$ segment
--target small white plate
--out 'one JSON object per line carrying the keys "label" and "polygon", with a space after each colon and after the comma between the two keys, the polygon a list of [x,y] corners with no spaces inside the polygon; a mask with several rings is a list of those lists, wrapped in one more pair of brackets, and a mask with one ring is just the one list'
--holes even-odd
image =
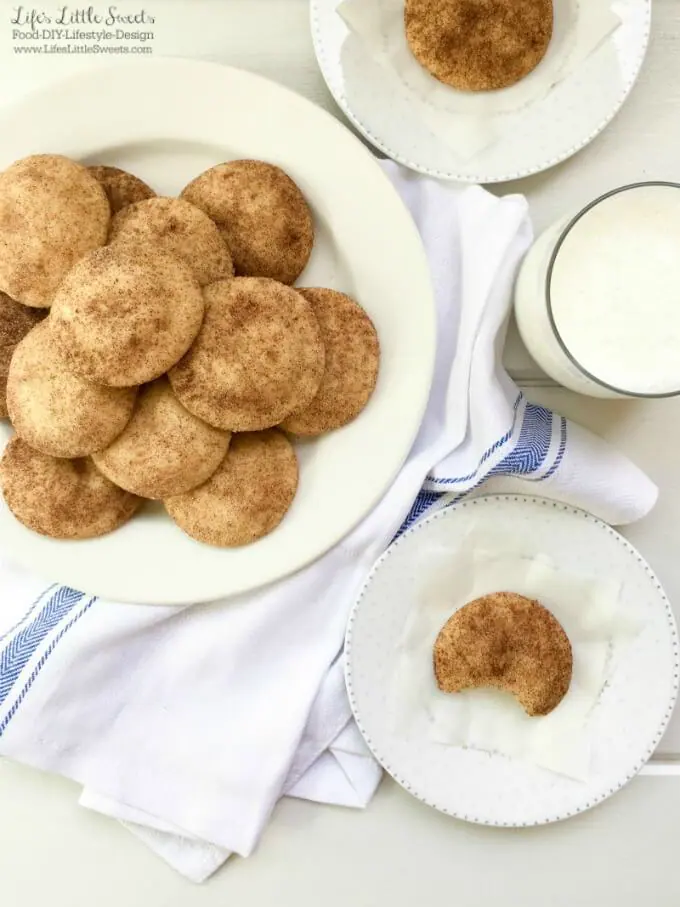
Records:
{"label": "small white plate", "polygon": [[346,428],[299,447],[301,469],[299,493],[283,523],[269,536],[243,549],[223,550],[199,544],[183,534],[157,505],[149,507],[120,530],[99,539],[75,542],[51,541],[27,530],[0,504],[0,551],[50,579],[115,600],[176,605],[215,599],[264,585],[311,563],[341,539],[373,508],[400,469],[418,430],[430,388],[435,353],[435,314],[427,261],[413,221],[371,153],[334,118],[293,93],[252,74],[210,63],[177,59],[157,59],[103,66],[51,85],[0,116],[0,168],[31,152],[63,153],[89,163],[104,162],[132,170],[162,194],[173,195],[205,168],[233,158],[261,158],[282,166],[298,182],[314,211],[317,239],[311,262],[298,283],[338,288],[357,297],[375,322],[381,343],[381,371],[376,391],[364,413]]}
{"label": "small white plate", "polygon": [[[651,25],[651,0],[615,0],[613,7],[622,25],[572,73],[544,97],[526,106],[518,123],[493,144],[468,159],[436,137],[418,114],[418,102],[380,82],[366,65],[360,53],[342,51],[351,34],[337,11],[342,0],[311,0],[311,17],[313,39],[318,61],[331,93],[354,126],[377,148],[393,159],[412,169],[438,178],[475,183],[495,183],[522,178],[547,169],[569,158],[590,143],[610,122],[625,102],[641,70],[649,40]],[[484,97],[480,95],[479,104],[484,105]]]}
{"label": "small white plate", "polygon": [[[452,506],[424,520],[397,540],[375,566],[351,614],[346,639],[346,678],[352,708],[360,729],[374,755],[397,782],[418,799],[447,814],[476,823],[501,826],[539,825],[570,817],[603,801],[632,779],[654,752],[671,716],[678,691],[679,660],[678,637],[672,610],[657,578],[638,552],[613,529],[586,512],[538,498],[510,496],[487,496]],[[455,551],[473,525],[483,535],[486,526],[494,539],[506,533],[514,548],[519,543],[527,554],[546,555],[561,569],[575,573],[614,577],[622,581],[622,605],[642,618],[642,629],[625,651],[587,722],[586,732],[593,756],[589,781],[579,782],[516,759],[471,748],[444,745],[404,732],[396,734],[387,698],[397,662],[399,640],[422,578],[419,574],[419,554],[429,546],[446,546]]]}

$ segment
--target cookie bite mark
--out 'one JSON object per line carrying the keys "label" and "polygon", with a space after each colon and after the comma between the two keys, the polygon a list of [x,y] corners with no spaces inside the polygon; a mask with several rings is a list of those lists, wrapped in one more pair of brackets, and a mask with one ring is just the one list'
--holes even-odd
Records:
{"label": "cookie bite mark", "polygon": [[481,597],[461,608],[448,620],[437,637],[434,648],[434,674],[441,691],[453,693],[468,689],[489,687],[510,692],[530,716],[545,716],[557,707],[568,691],[571,682],[573,661],[571,644],[563,628],[554,616],[538,602],[512,592],[500,592]]}

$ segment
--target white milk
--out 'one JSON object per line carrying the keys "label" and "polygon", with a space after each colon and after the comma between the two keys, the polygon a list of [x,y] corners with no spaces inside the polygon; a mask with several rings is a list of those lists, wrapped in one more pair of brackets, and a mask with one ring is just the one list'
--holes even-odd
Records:
{"label": "white milk", "polygon": [[[600,397],[633,396],[661,396],[680,392],[680,189],[670,185],[646,184],[614,192],[583,213],[564,234],[572,218],[564,219],[541,235],[526,257],[518,278],[515,294],[515,310],[520,333],[531,355],[549,376],[577,392]],[[549,282],[547,287],[550,260],[562,235]]]}

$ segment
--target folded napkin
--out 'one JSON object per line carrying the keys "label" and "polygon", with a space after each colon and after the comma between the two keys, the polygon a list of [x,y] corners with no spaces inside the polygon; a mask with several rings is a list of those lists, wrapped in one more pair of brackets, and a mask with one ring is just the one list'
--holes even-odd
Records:
{"label": "folded napkin", "polygon": [[527,402],[499,364],[514,274],[532,238],[525,199],[514,195],[500,200],[477,187],[463,189],[416,176],[387,161],[383,166],[414,216],[429,256],[436,293],[439,341],[434,382],[422,428],[401,473],[376,509],[338,546],[305,570],[265,589],[222,602],[182,609],[118,604],[90,597],[64,587],[41,588],[40,581],[0,563],[0,754],[76,780],[84,786],[81,803],[120,820],[179,871],[196,882],[207,878],[233,851],[246,857],[253,851],[278,799],[284,794],[356,807],[367,805],[381,777],[353,724],[343,684],[341,648],[348,612],[370,568],[400,529],[465,494],[500,486],[510,476],[512,487],[579,505],[618,525],[646,515],[656,501],[656,488],[633,464],[595,436],[545,409]]}

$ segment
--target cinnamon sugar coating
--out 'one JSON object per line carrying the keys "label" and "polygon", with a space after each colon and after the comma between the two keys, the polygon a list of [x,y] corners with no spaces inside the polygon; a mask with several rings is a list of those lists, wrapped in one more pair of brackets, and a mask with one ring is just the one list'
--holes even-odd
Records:
{"label": "cinnamon sugar coating", "polygon": [[188,493],[165,499],[164,504],[171,518],[190,536],[200,542],[221,547],[235,547],[252,543],[270,533],[282,520],[293,501],[298,485],[298,465],[294,449],[283,433],[274,429],[267,431],[234,435],[228,452],[221,465],[208,481]]}
{"label": "cinnamon sugar coating", "polygon": [[546,715],[557,707],[570,687],[573,662],[571,644],[562,627],[553,615],[538,602],[514,593],[502,592],[484,596],[464,606],[449,619],[440,632],[434,645],[434,671],[439,688],[446,692],[457,692],[471,688],[490,687],[511,692],[530,716]]}
{"label": "cinnamon sugar coating", "polygon": [[184,355],[198,333],[203,319],[204,305],[201,290],[188,265],[166,252],[148,245],[132,247],[115,243],[85,256],[69,273],[56,294],[50,318],[54,337],[72,372],[88,380],[117,387],[139,385],[162,375]]}
{"label": "cinnamon sugar coating", "polygon": [[339,428],[353,420],[365,407],[375,388],[380,363],[380,349],[376,330],[366,312],[350,296],[328,289],[310,288],[297,290],[311,305],[318,322],[325,349],[325,364],[323,377],[318,392],[308,406],[289,415],[282,424],[283,429],[297,435],[313,436]]}
{"label": "cinnamon sugar coating", "polygon": [[143,200],[155,197],[155,191],[143,181],[131,173],[116,167],[103,165],[88,166],[88,171],[95,177],[106,193],[111,210],[111,214],[114,215],[127,206]]}
{"label": "cinnamon sugar coating", "polygon": [[290,287],[265,278],[237,278],[230,281],[221,281],[205,288],[206,316],[198,337],[186,355],[169,373],[170,382],[179,399],[188,410],[215,427],[233,431],[258,431],[277,425],[292,412],[307,406],[317,393],[324,371],[324,350],[319,327],[311,306],[303,296]]}
{"label": "cinnamon sugar coating", "polygon": [[175,396],[166,378],[161,378],[141,390],[132,418],[110,446],[93,456],[93,460],[102,473],[120,487],[145,498],[158,499],[188,491],[206,481],[215,471],[223,460],[229,446],[230,434],[210,426],[187,411]]}
{"label": "cinnamon sugar coating", "polygon": [[185,187],[180,196],[205,211],[222,230],[231,253],[237,276],[267,277],[287,284],[293,284],[305,268],[311,254],[314,238],[314,227],[310,209],[300,190],[290,177],[278,167],[261,161],[244,160],[224,163],[205,171]]}
{"label": "cinnamon sugar coating", "polygon": [[532,72],[545,56],[553,34],[553,0],[406,0],[405,23],[407,40],[415,57],[421,65],[440,81],[457,89],[467,91],[490,91],[511,87]]}
{"label": "cinnamon sugar coating", "polygon": [[0,174],[0,290],[21,303],[39,308],[49,307],[63,278],[82,256],[106,243],[110,217],[110,208],[104,189],[85,167],[63,156],[43,154],[28,157],[17,161]]}
{"label": "cinnamon sugar coating", "polygon": [[127,522],[139,506],[141,500],[114,485],[97,470],[91,459],[58,459],[34,450],[17,436],[10,440],[0,460],[0,485],[7,505],[17,519],[29,529],[54,539],[73,540],[91,538],[107,534]]}

